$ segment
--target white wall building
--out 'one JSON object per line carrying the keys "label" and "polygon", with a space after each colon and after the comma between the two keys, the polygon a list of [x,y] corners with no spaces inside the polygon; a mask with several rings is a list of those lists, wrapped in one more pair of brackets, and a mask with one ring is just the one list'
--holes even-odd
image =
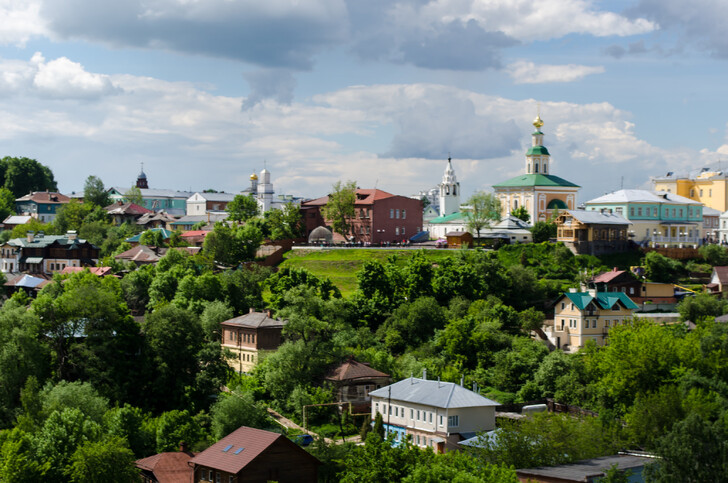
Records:
{"label": "white wall building", "polygon": [[396,434],[395,442],[401,442],[409,436],[412,443],[421,447],[431,447],[435,451],[440,453],[458,449],[457,442],[474,437],[476,432],[489,431],[495,429],[495,408],[498,403],[454,383],[437,381],[411,377],[370,392],[372,421],[380,412],[384,423],[385,430]]}

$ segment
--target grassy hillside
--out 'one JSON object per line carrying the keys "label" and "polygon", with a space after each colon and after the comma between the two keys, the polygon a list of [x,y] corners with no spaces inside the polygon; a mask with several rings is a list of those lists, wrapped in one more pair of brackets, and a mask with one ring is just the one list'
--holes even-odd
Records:
{"label": "grassy hillside", "polygon": [[[368,260],[377,260],[386,261],[389,256],[396,255],[400,263],[403,263],[417,251],[413,250],[354,249],[319,249],[315,250],[292,250],[286,253],[280,267],[289,267],[304,268],[316,275],[329,278],[341,291],[343,296],[348,297],[356,290],[357,286],[356,274],[360,269],[364,262]],[[452,256],[455,251],[449,250],[421,250],[427,257],[435,261]]]}

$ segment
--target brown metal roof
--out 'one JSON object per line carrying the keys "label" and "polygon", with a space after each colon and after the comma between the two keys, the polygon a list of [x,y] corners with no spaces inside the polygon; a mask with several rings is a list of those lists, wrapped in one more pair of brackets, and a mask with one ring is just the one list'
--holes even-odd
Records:
{"label": "brown metal roof", "polygon": [[714,268],[714,272],[721,284],[725,284],[728,283],[728,266],[716,266],[712,268]]}
{"label": "brown metal roof", "polygon": [[326,376],[326,380],[339,381],[345,381],[383,377],[389,377],[389,375],[372,368],[367,364],[361,363],[353,359],[349,359],[338,366]]}
{"label": "brown metal roof", "polygon": [[230,319],[221,323],[224,325],[239,327],[258,328],[281,328],[285,325],[286,321],[278,319],[271,318],[267,312],[252,312]]}
{"label": "brown metal roof", "polygon": [[70,198],[67,196],[57,192],[40,191],[42,192],[32,192],[22,197],[15,200],[19,202],[26,201],[32,201],[37,203],[52,204],[61,204],[70,202]]}
{"label": "brown metal roof", "polygon": [[[234,474],[238,473],[260,455],[277,442],[290,447],[291,452],[299,451],[319,463],[318,460],[280,434],[243,426],[236,430],[190,460],[193,464],[207,467]],[[228,446],[228,450],[224,451]]]}
{"label": "brown metal roof", "polygon": [[192,467],[188,466],[188,461],[193,458],[194,454],[182,452],[165,452],[137,460],[135,464],[139,469],[152,472],[159,483],[190,483],[192,476]]}

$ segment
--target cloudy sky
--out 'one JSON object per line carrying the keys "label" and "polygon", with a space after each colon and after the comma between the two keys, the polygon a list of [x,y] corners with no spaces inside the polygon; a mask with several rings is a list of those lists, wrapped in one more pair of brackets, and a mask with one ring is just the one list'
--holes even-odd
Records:
{"label": "cloudy sky", "polygon": [[649,177],[728,163],[728,96],[724,93],[728,68],[728,37],[724,34],[728,3],[723,0],[547,1],[505,0],[0,0],[0,151],[1,155],[33,157],[53,169],[62,192],[80,191],[87,175],[98,175],[107,186],[131,186],[143,161],[151,187],[196,190],[211,188],[232,192],[247,187],[249,174],[268,165],[277,192],[317,198],[339,179],[407,195],[438,184],[449,153],[466,195],[522,173],[533,120],[540,106],[545,142],[553,156],[552,172],[582,186],[579,202],[622,187],[649,187]]}

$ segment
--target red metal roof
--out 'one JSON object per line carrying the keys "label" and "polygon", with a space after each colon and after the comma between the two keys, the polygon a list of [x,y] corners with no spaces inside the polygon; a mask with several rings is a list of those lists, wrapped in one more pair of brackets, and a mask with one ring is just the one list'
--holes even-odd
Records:
{"label": "red metal roof", "polygon": [[209,233],[211,233],[209,231],[201,230],[190,230],[192,231],[187,231],[183,233],[182,233],[181,237],[195,237],[200,236],[204,237]]}
{"label": "red metal roof", "polygon": [[166,452],[147,457],[136,461],[136,466],[142,470],[151,471],[159,483],[189,483],[192,478],[192,468],[187,463],[194,455],[189,453],[181,452]]}
{"label": "red metal roof", "polygon": [[126,203],[116,202],[104,208],[110,214],[141,215],[147,213],[153,213],[153,211],[145,208],[134,203],[130,202]]}
{"label": "red metal roof", "polygon": [[81,272],[84,270],[89,270],[92,274],[100,276],[105,276],[111,272],[111,267],[65,267],[61,272],[61,274],[67,274]]}
{"label": "red metal roof", "polygon": [[[375,201],[392,197],[396,195],[377,189],[357,189],[356,192],[357,197],[355,205],[369,205],[374,203]],[[303,202],[301,207],[312,206],[325,206],[328,202],[328,196],[327,196]]]}
{"label": "red metal roof", "polygon": [[[280,434],[243,426],[239,428],[190,460],[192,463],[220,470],[229,473],[236,474],[272,445],[279,438],[286,438]],[[228,451],[223,451],[227,446],[231,446]],[[238,452],[240,448],[244,449]]]}
{"label": "red metal roof", "polygon": [[598,283],[608,283],[626,272],[623,270],[617,270],[616,268],[611,271],[603,273],[594,278],[591,282]]}

